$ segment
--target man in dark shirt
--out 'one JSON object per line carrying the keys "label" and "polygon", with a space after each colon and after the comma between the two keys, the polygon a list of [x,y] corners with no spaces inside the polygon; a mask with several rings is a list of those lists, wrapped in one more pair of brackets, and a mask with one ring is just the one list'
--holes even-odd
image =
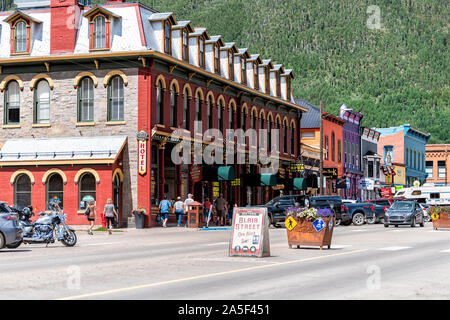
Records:
{"label": "man in dark shirt", "polygon": [[216,199],[215,204],[219,224],[222,226],[225,224],[225,213],[226,213],[228,209],[228,205],[226,200],[223,198],[223,194],[221,193],[219,197],[219,198]]}

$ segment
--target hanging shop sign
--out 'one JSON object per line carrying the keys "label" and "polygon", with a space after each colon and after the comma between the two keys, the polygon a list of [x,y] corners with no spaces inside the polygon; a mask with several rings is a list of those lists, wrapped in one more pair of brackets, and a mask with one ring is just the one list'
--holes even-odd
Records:
{"label": "hanging shop sign", "polygon": [[236,178],[236,179],[231,181],[231,186],[234,187],[241,186],[241,182],[240,178]]}
{"label": "hanging shop sign", "polygon": [[338,175],[338,171],[337,168],[323,168],[323,176],[328,177],[333,179],[337,179]]}
{"label": "hanging shop sign", "polygon": [[212,183],[213,185],[213,197],[217,198],[219,197],[220,187],[219,182],[214,182]]}
{"label": "hanging shop sign", "polygon": [[389,188],[381,188],[380,190],[382,198],[390,198],[392,194],[391,189]]}
{"label": "hanging shop sign", "polygon": [[305,169],[303,164],[301,163],[293,163],[292,165],[291,163],[289,168],[291,172],[303,172]]}
{"label": "hanging shop sign", "polygon": [[202,180],[202,170],[201,166],[195,164],[192,166],[191,173],[191,178],[193,183],[194,183],[198,182]]}
{"label": "hanging shop sign", "polygon": [[233,214],[232,231],[229,247],[229,256],[265,257],[266,256],[270,256],[269,227],[269,221],[267,212],[267,208],[259,208],[252,207],[248,208],[234,208]]}
{"label": "hanging shop sign", "polygon": [[140,175],[145,175],[147,171],[147,141],[145,140],[138,140],[138,158],[139,156],[138,163],[138,171]]}

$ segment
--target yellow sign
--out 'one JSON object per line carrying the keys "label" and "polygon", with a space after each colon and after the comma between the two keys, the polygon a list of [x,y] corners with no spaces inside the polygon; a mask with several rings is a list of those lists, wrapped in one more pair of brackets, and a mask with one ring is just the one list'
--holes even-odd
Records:
{"label": "yellow sign", "polygon": [[288,230],[291,231],[297,224],[297,223],[293,217],[291,216],[289,216],[285,221],[285,225]]}

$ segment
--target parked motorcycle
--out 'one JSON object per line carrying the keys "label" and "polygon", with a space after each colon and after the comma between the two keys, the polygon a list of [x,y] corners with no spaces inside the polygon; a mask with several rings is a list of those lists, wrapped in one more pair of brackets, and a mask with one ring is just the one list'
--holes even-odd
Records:
{"label": "parked motorcycle", "polygon": [[30,218],[35,214],[26,206],[19,214],[19,225],[23,232],[23,244],[44,243],[48,244],[55,242],[55,235],[57,240],[62,242],[66,246],[74,246],[77,241],[75,231],[72,227],[65,224],[67,215],[66,213],[65,215],[59,206],[60,201],[51,200],[48,205],[52,213],[39,213],[39,217],[35,222],[31,222]]}

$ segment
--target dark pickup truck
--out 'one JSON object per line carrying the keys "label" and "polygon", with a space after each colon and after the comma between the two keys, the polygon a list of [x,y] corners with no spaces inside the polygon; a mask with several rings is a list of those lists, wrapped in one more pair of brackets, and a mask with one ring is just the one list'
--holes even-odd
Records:
{"label": "dark pickup truck", "polygon": [[278,227],[278,223],[283,223],[286,217],[285,212],[288,208],[295,206],[302,207],[309,207],[310,202],[308,196],[302,195],[284,195],[275,198],[270,201],[264,205],[257,206],[259,207],[267,207],[268,214],[270,222],[273,226]]}
{"label": "dark pickup truck", "polygon": [[384,218],[385,208],[383,205],[379,205],[370,203],[348,203],[344,204],[344,213],[351,218],[341,224],[348,225],[352,223],[358,226],[363,225],[367,221],[368,224],[373,224],[379,222]]}
{"label": "dark pickup truck", "polygon": [[343,205],[342,200],[340,196],[319,196],[315,197],[310,197],[310,206],[314,208],[319,209],[327,208],[331,210],[335,214],[336,220],[335,224],[338,225],[346,222],[349,220],[351,224],[351,219],[349,215],[343,212]]}

